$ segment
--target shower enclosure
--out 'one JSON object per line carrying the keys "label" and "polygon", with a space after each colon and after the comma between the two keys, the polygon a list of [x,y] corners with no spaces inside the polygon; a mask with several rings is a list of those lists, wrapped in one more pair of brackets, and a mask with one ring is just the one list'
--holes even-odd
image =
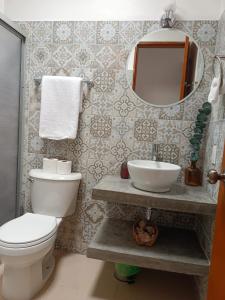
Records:
{"label": "shower enclosure", "polygon": [[22,113],[22,93],[23,53],[25,38],[10,21],[6,20],[4,16],[0,15],[0,225],[13,218],[18,214],[19,206],[18,204],[20,163],[20,149]]}

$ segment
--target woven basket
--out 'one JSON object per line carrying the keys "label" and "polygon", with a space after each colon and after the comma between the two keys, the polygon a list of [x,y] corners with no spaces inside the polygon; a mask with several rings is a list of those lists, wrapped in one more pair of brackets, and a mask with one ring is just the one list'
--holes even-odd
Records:
{"label": "woven basket", "polygon": [[149,226],[153,227],[153,233],[151,236],[147,231],[144,233],[148,234],[148,241],[143,241],[142,237],[140,235],[137,230],[140,220],[133,225],[133,235],[134,239],[138,245],[143,246],[145,246],[152,247],[155,243],[157,239],[159,231],[158,232],[158,227],[154,224],[150,222],[146,222],[146,224],[145,228]]}

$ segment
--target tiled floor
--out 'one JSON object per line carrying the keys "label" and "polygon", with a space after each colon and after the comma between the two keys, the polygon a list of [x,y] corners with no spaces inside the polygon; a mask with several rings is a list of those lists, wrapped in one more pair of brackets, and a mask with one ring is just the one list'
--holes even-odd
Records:
{"label": "tiled floor", "polygon": [[150,270],[143,270],[141,274],[139,275],[135,284],[130,285],[116,281],[112,275],[114,270],[113,264],[109,263],[105,263],[97,260],[89,259],[84,256],[76,254],[62,254],[58,255],[56,267],[54,274],[44,289],[35,298],[35,300],[146,300],[196,300],[193,281],[191,277],[187,276],[169,273]]}

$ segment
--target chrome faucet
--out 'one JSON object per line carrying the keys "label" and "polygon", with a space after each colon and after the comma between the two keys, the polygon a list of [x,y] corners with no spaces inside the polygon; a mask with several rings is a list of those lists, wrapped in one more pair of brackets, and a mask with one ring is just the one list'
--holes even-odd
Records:
{"label": "chrome faucet", "polygon": [[153,144],[152,153],[152,160],[154,161],[158,161],[159,160],[158,156],[159,146],[158,144]]}

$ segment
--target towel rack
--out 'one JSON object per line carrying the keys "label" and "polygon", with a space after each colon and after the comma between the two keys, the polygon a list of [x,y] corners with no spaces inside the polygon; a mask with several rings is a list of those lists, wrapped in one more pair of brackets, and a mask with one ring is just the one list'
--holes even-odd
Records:
{"label": "towel rack", "polygon": [[[82,80],[83,83],[87,84],[89,90],[90,89],[94,87],[94,82],[89,80]],[[34,81],[36,86],[40,86],[42,81],[42,79],[40,78],[34,78]]]}

